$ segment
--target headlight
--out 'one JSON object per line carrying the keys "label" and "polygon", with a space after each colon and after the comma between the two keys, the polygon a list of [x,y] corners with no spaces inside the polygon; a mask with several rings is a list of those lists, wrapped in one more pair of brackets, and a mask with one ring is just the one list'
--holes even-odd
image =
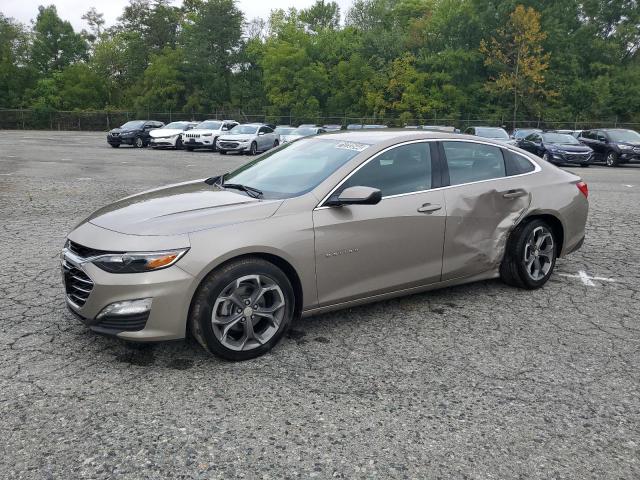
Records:
{"label": "headlight", "polygon": [[135,252],[119,254],[110,254],[104,255],[94,258],[91,262],[101,269],[111,273],[140,273],[163,269],[175,264],[189,249],[185,249],[159,252]]}
{"label": "headlight", "polygon": [[632,150],[633,148],[633,146],[629,145],[618,145],[621,150]]}

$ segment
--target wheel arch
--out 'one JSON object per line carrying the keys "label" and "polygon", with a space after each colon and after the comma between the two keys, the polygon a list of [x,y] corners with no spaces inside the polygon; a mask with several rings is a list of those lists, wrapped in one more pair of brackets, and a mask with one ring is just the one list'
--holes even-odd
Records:
{"label": "wheel arch", "polygon": [[565,231],[565,226],[558,216],[552,212],[533,212],[523,218],[519,224],[523,224],[535,220],[541,220],[546,222],[551,228],[559,248],[558,249],[558,257],[561,257],[564,251]]}
{"label": "wheel arch", "polygon": [[230,263],[239,260],[249,258],[256,258],[264,260],[280,268],[290,281],[294,292],[295,299],[294,314],[294,318],[299,318],[302,311],[304,293],[301,280],[297,271],[289,261],[279,255],[262,251],[256,251],[254,252],[238,253],[212,266],[200,279],[191,296],[188,316],[190,314],[194,299],[200,287],[208,275]]}

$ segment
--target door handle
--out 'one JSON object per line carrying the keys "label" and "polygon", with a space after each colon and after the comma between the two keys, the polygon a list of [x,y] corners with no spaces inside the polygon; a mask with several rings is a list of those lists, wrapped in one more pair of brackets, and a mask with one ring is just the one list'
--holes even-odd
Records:
{"label": "door handle", "polygon": [[421,213],[431,213],[439,210],[442,208],[441,205],[437,204],[426,203],[424,204],[416,210]]}
{"label": "door handle", "polygon": [[509,199],[522,197],[527,195],[526,191],[522,189],[513,189],[507,191],[503,193],[502,197]]}

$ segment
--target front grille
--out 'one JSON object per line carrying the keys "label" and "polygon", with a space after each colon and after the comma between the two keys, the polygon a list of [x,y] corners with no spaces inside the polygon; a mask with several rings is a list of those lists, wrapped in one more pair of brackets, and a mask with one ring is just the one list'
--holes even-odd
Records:
{"label": "front grille", "polygon": [[236,148],[240,145],[236,142],[228,142],[222,141],[224,142],[219,142],[220,146],[224,148]]}
{"label": "front grille", "polygon": [[112,131],[111,136],[116,137],[117,137],[121,134],[117,132],[113,132]]}
{"label": "front grille", "polygon": [[125,316],[109,316],[103,317],[95,327],[112,331],[138,331],[144,329],[150,313],[146,311],[145,313]]}
{"label": "front grille", "polygon": [[200,134],[192,133],[187,133],[183,135],[187,138],[200,138]]}
{"label": "front grille", "polygon": [[84,258],[88,258],[101,255],[108,254],[112,254],[123,253],[125,252],[119,252],[107,251],[95,249],[81,245],[75,242],[69,240],[67,244],[68,250],[80,257]]}
{"label": "front grille", "polygon": [[567,154],[566,157],[571,160],[573,159],[578,160],[582,160],[587,159],[590,155],[590,153],[586,152],[584,153],[579,153]]}
{"label": "front grille", "polygon": [[65,289],[67,297],[76,305],[80,307],[84,306],[93,288],[94,284],[92,280],[80,269],[66,261],[62,261],[62,265],[64,278]]}

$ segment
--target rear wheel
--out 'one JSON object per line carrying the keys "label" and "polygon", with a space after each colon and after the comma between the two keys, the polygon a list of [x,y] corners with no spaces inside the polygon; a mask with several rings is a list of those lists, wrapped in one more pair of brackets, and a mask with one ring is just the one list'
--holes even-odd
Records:
{"label": "rear wheel", "polygon": [[277,140],[275,140],[273,146],[273,148],[275,148],[279,146],[279,141]]}
{"label": "rear wheel", "polygon": [[500,269],[500,274],[503,281],[510,285],[527,289],[534,289],[542,287],[549,279],[554,269],[557,253],[557,248],[553,231],[549,225],[542,220],[532,220],[532,221],[519,225],[512,233],[508,241],[504,257]]}
{"label": "rear wheel", "polygon": [[607,154],[605,162],[608,167],[617,167],[619,163],[618,160],[618,155],[614,152],[612,151]]}
{"label": "rear wheel", "polygon": [[199,288],[194,297],[189,318],[189,326],[194,337],[209,352],[229,360],[245,360],[259,356],[270,350],[283,336],[290,324],[294,314],[295,298],[290,281],[282,271],[270,262],[257,258],[249,257],[232,262],[209,274]]}

